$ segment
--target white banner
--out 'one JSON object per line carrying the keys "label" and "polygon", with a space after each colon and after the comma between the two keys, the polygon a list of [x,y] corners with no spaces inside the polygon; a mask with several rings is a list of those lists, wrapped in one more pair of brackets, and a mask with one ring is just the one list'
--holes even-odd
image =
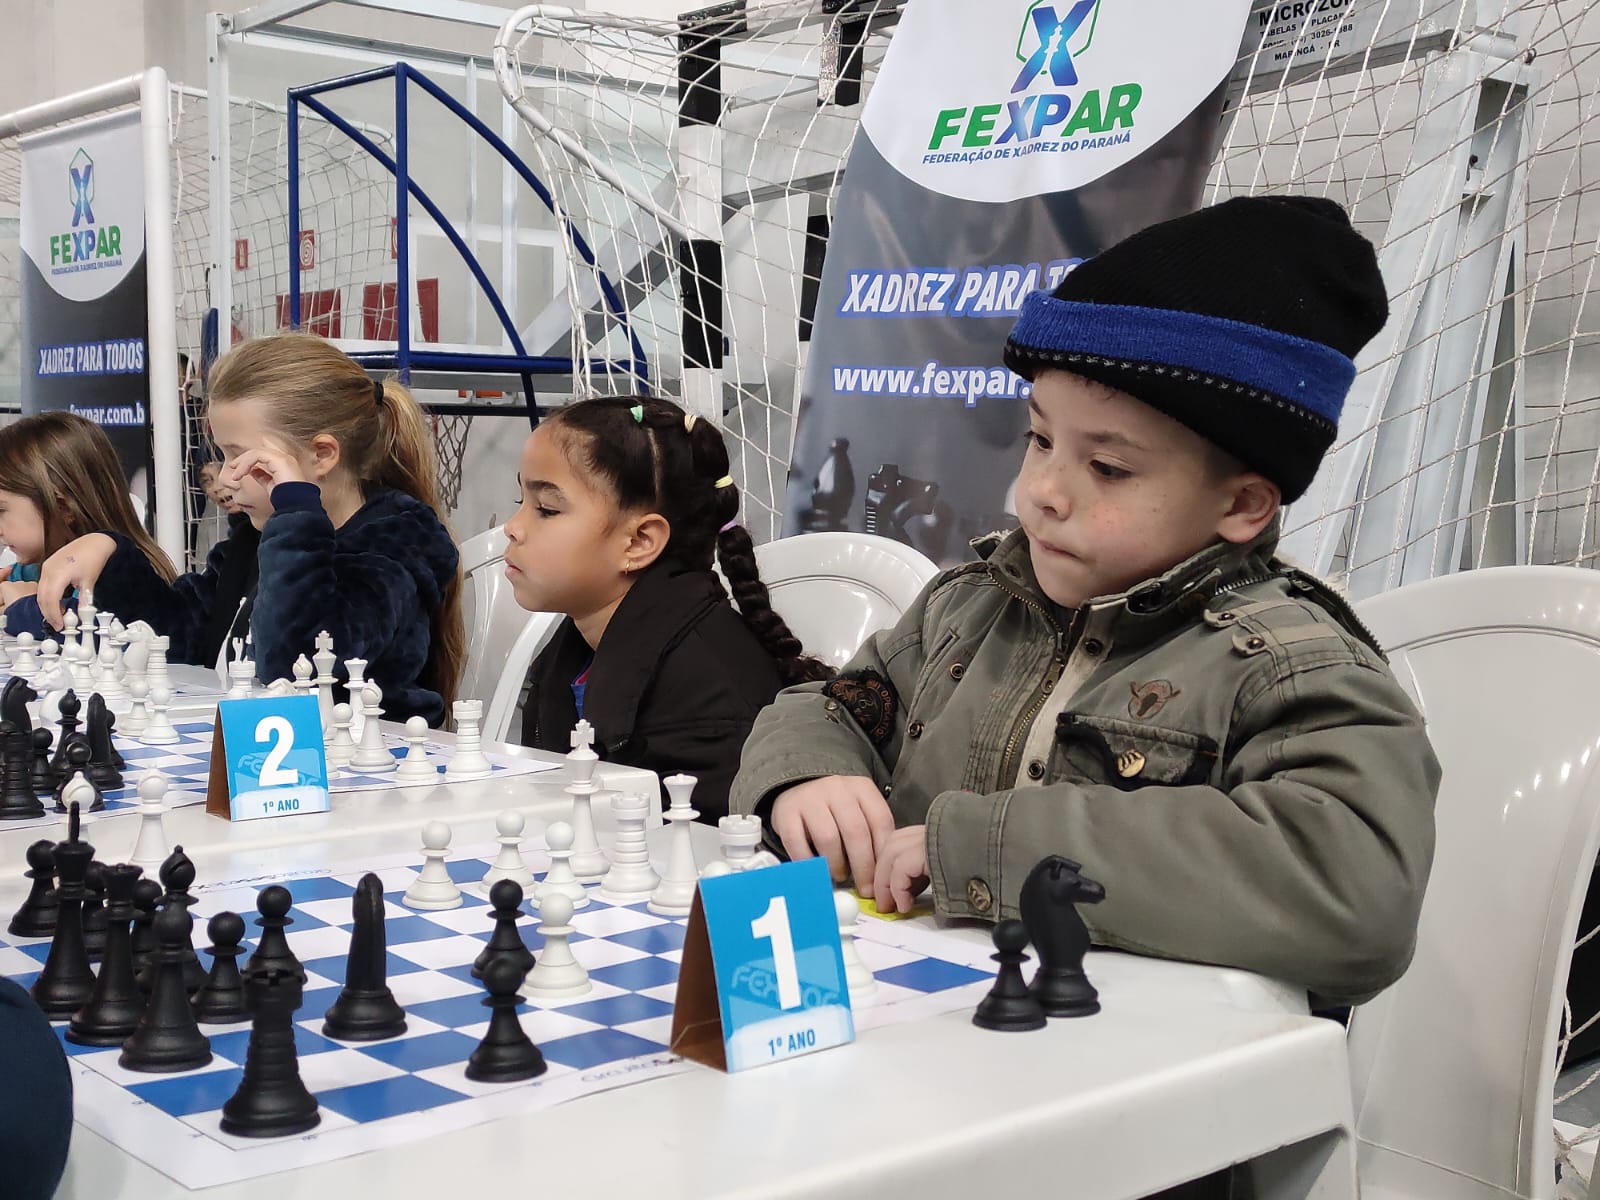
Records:
{"label": "white banner", "polygon": [[904,12],[863,115],[863,127],[887,162],[906,177],[931,190],[968,200],[1002,201],[1081,187],[1142,154],[1185,120],[1227,75],[1235,62],[1248,0],[1183,0],[1161,3],[1120,0],[1060,0],[1040,3],[955,0],[916,0]]}
{"label": "white banner", "polygon": [[129,110],[22,139],[21,245],[24,251],[54,292],[71,301],[88,301],[105,295],[124,279],[144,252],[144,178],[139,111]]}

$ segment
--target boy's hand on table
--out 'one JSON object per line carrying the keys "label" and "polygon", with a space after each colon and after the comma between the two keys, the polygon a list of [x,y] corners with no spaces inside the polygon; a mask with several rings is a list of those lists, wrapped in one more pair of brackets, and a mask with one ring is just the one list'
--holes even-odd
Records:
{"label": "boy's hand on table", "polygon": [[895,830],[879,850],[872,895],[880,911],[910,913],[916,898],[929,884],[926,844],[926,825],[915,825]]}
{"label": "boy's hand on table", "polygon": [[817,856],[826,857],[834,882],[854,881],[861,894],[871,898],[880,854],[894,833],[894,820],[886,800],[869,778],[853,776],[827,776],[792,786],[780,793],[774,803],[770,821],[790,858],[796,860]]}

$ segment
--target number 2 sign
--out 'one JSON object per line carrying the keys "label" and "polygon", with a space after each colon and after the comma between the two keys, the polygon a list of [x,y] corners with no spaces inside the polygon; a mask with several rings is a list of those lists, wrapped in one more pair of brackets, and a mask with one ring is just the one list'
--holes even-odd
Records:
{"label": "number 2 sign", "polygon": [[832,890],[825,859],[814,859],[702,879],[689,920],[674,1012],[672,1050],[697,1061],[735,1071],[853,1041],[854,1031]]}
{"label": "number 2 sign", "polygon": [[206,811],[238,821],[329,810],[328,779],[318,701],[314,695],[221,700],[215,721]]}

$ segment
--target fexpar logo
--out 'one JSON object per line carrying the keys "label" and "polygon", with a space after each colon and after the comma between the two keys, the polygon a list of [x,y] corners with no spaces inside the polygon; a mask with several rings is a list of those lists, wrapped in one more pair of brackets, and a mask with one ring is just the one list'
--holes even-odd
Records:
{"label": "fexpar logo", "polygon": [[96,227],[92,208],[96,184],[94,162],[80,146],[68,166],[69,197],[72,207],[72,231],[50,236],[51,267],[121,258],[121,227],[114,224]]}
{"label": "fexpar logo", "polygon": [[[1071,4],[1063,17],[1049,0],[1037,0],[1024,17],[1016,55],[1023,65],[1012,88],[1012,98],[995,103],[944,109],[937,114],[928,146],[930,152],[955,150],[948,142],[959,134],[962,150],[992,151],[985,158],[1028,152],[1015,149],[1048,137],[1058,141],[1084,134],[1098,135],[1131,128],[1143,92],[1139,83],[1121,83],[1106,90],[1088,89],[1074,94],[1065,90],[1080,83],[1075,60],[1089,50],[1102,0],[1063,0]],[[1030,92],[1044,78],[1055,90]],[[938,161],[945,156],[931,153],[929,158]],[[1116,140],[1125,141],[1129,135],[1123,132]]]}

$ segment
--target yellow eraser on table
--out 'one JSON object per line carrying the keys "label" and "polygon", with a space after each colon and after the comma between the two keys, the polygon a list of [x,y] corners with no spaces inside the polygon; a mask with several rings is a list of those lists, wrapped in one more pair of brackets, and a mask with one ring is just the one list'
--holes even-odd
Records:
{"label": "yellow eraser on table", "polygon": [[917,899],[910,912],[893,911],[889,912],[881,912],[873,899],[861,896],[853,887],[850,892],[856,899],[858,906],[863,914],[885,920],[897,920],[928,915],[934,912],[932,901],[926,898]]}

